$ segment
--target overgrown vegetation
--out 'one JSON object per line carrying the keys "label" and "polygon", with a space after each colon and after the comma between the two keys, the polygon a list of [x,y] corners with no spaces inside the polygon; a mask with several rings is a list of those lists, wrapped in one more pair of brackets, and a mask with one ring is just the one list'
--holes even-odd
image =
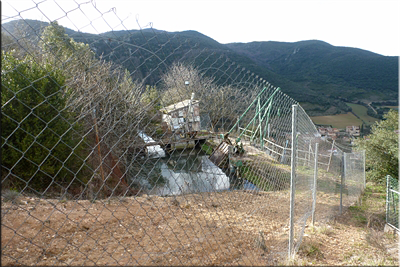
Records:
{"label": "overgrown vegetation", "polygon": [[[65,29],[54,22],[44,29],[40,41],[36,46],[29,46],[30,53],[26,54],[18,51],[2,52],[2,85],[4,89],[2,96],[2,125],[7,125],[2,132],[3,168],[6,177],[2,176],[4,186],[24,191],[28,188],[37,192],[56,191],[63,193],[72,190],[77,194],[97,194],[102,191],[108,195],[107,185],[116,192],[123,182],[122,175],[128,160],[127,143],[132,143],[137,137],[133,125],[140,123],[147,124],[154,115],[154,103],[142,97],[142,86],[132,81],[130,73],[119,66],[96,57],[88,45],[74,41],[65,33]],[[83,173],[87,168],[98,169],[85,175]],[[21,50],[25,49],[23,45],[15,47]],[[33,57],[29,54],[37,54],[41,56]]]}
{"label": "overgrown vegetation", "polygon": [[350,207],[341,215],[325,223],[317,222],[315,226],[310,225],[306,230],[304,238],[297,255],[288,265],[342,265],[393,266],[398,265],[398,235],[392,231],[384,232],[385,218],[385,195],[386,189],[384,185],[379,184],[372,182],[368,182],[362,200],[359,204]]}
{"label": "overgrown vegetation", "polygon": [[391,175],[393,178],[398,179],[399,147],[399,134],[394,131],[399,130],[398,112],[393,110],[384,115],[384,119],[371,127],[371,134],[365,139],[360,138],[355,141],[356,149],[366,151],[366,160],[367,176],[368,180],[375,181],[379,183],[385,183],[385,179],[386,175]]}
{"label": "overgrown vegetation", "polygon": [[2,171],[6,173],[10,172],[14,174],[8,177],[8,186],[19,190],[28,189],[42,193],[50,187],[55,185],[67,187],[70,183],[79,181],[73,175],[82,178],[81,167],[86,157],[82,154],[81,136],[76,134],[81,125],[74,123],[74,115],[66,110],[67,97],[65,93],[66,78],[60,70],[54,69],[52,65],[45,62],[36,62],[34,58],[28,56],[22,59],[16,58],[13,52],[2,52],[2,72],[1,81],[3,89],[1,102],[2,106]]}
{"label": "overgrown vegetation", "polygon": [[213,151],[213,146],[212,148],[211,144],[207,143],[203,143],[205,144],[201,145],[201,150],[205,152],[207,155],[211,155]]}
{"label": "overgrown vegetation", "polygon": [[[164,133],[161,127],[159,112],[160,107],[188,99],[195,93],[195,98],[200,100],[201,112],[208,114],[213,127],[222,121],[235,121],[252,100],[257,91],[245,92],[239,87],[223,85],[206,76],[190,64],[170,63],[157,87],[144,84],[145,79],[133,80],[130,71],[96,54],[88,44],[76,41],[67,34],[65,29],[56,22],[40,30],[40,41],[17,45],[12,39],[7,40],[7,49],[12,52],[3,52],[3,67],[2,84],[8,88],[2,99],[2,105],[4,114],[2,122],[9,127],[2,132],[2,141],[3,153],[7,154],[4,167],[7,174],[4,185],[24,191],[25,187],[41,192],[56,190],[62,194],[73,189],[73,194],[106,195],[117,193],[121,190],[128,190],[123,173],[128,173],[132,162],[131,143],[144,143],[138,136],[137,129],[144,129],[152,136],[162,137]],[[231,101],[237,103],[233,111],[230,105]],[[84,175],[85,169],[92,169]],[[204,147],[207,153],[211,148]],[[30,54],[39,54],[31,58]]]}

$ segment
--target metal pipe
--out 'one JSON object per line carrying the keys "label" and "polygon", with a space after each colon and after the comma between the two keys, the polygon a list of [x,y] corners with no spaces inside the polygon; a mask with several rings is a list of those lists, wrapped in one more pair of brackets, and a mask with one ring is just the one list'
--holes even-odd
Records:
{"label": "metal pipe", "polygon": [[386,185],[387,185],[386,192],[386,222],[390,221],[389,220],[389,181],[390,177],[388,174],[386,177],[387,182]]}
{"label": "metal pipe", "polygon": [[[271,104],[273,103],[271,101],[270,104],[267,108],[266,111],[268,110],[267,114],[267,118],[266,123],[264,127],[263,137],[264,135],[265,137],[266,131],[267,126],[268,128],[268,139],[269,137],[269,133],[270,127],[269,120],[270,116],[270,112],[272,108]],[[264,116],[265,118],[265,113]],[[264,146],[264,143],[263,144]]]}
{"label": "metal pipe", "polygon": [[261,91],[249,106],[245,111],[240,117],[238,121],[236,123],[231,129],[228,133],[229,134],[231,133],[236,126],[245,115],[251,107],[257,100],[261,95],[267,88],[268,87],[264,87]]}
{"label": "metal pipe", "polygon": [[[265,110],[263,115],[260,120],[260,121],[264,121],[265,116],[268,115],[267,119],[267,123],[269,118],[269,112],[271,107],[271,103],[270,101],[268,106]],[[261,127],[261,124],[259,124],[255,131],[253,129],[253,134],[252,138],[254,139],[254,138],[258,131]],[[262,113],[259,113],[259,117],[261,114]]]}
{"label": "metal pipe", "polygon": [[297,109],[298,105],[292,105],[292,142],[291,165],[291,171],[290,194],[290,209],[289,242],[289,248],[288,253],[289,261],[293,257],[294,236],[294,223],[295,193],[296,171],[296,160],[297,138]]}
{"label": "metal pipe", "polygon": [[329,171],[331,160],[333,153],[334,146],[335,142],[335,140],[333,140],[332,147],[331,146],[331,151],[328,164],[327,171],[328,173]]}
{"label": "metal pipe", "polygon": [[313,195],[312,214],[312,224],[314,227],[315,219],[315,214],[316,198],[317,186],[318,168],[318,147],[319,143],[316,143],[315,146],[315,150],[314,169],[314,176],[313,191]]}
{"label": "metal pipe", "polygon": [[341,177],[340,194],[340,200],[339,213],[342,214],[343,200],[343,192],[344,182],[344,178],[346,174],[346,169],[345,171],[346,163],[346,154],[347,153],[343,152],[342,159]]}
{"label": "metal pipe", "polygon": [[363,191],[365,190],[366,186],[366,172],[365,168],[366,170],[365,166],[366,167],[365,165],[366,161],[366,157],[365,150],[363,150],[363,177],[364,181],[362,182],[364,182],[364,186]]}
{"label": "metal pipe", "polygon": [[[280,90],[279,86],[274,92],[267,100],[265,104],[264,104],[260,110],[263,110],[266,105],[269,104],[270,99]],[[250,125],[252,123],[253,123],[257,116],[259,112],[257,112],[253,118],[245,128],[246,131],[247,129]],[[240,138],[241,137],[243,133],[241,133],[238,138],[239,140]]]}

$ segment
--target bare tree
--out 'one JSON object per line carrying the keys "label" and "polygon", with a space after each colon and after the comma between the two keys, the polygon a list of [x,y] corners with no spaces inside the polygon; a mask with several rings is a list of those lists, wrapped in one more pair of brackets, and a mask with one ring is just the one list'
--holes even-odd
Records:
{"label": "bare tree", "polygon": [[88,147],[89,156],[92,160],[94,168],[99,170],[103,184],[117,170],[117,176],[121,180],[130,163],[129,146],[137,142],[143,142],[137,135],[137,130],[147,117],[146,112],[151,108],[151,104],[141,101],[142,85],[132,80],[129,72],[116,64],[95,57],[89,46],[82,43],[77,43],[66,35],[64,30],[59,24],[54,23],[44,30],[41,44],[44,59],[63,72],[67,78],[66,85],[64,91],[68,99],[66,109],[76,115],[76,124],[81,124],[81,132],[77,133],[84,137]]}
{"label": "bare tree", "polygon": [[243,113],[253,100],[260,88],[245,88],[232,85],[217,85],[212,78],[204,76],[193,65],[185,65],[181,63],[174,63],[169,70],[163,77],[163,81],[164,89],[162,97],[162,104],[168,105],[185,100],[190,98],[191,94],[195,92],[195,99],[200,101],[200,113],[209,115],[213,129],[222,119],[232,122]]}
{"label": "bare tree", "polygon": [[209,93],[213,84],[213,79],[208,77],[204,77],[196,68],[191,65],[186,65],[182,63],[178,62],[173,63],[168,72],[164,75],[162,79],[163,83],[163,93],[161,103],[165,106],[188,99],[190,98],[192,93],[194,92],[197,99],[201,100],[205,95]]}
{"label": "bare tree", "polygon": [[205,110],[207,110],[210,116],[212,127],[215,127],[222,119],[230,121],[231,123],[235,122],[238,117],[243,113],[250,104],[258,91],[252,90],[245,91],[230,85],[226,85],[224,86],[213,86],[210,93],[206,97],[204,100],[205,104]]}

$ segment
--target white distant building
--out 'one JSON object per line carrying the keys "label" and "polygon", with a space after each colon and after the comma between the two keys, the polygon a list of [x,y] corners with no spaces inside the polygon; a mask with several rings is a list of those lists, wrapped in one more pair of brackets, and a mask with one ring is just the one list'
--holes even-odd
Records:
{"label": "white distant building", "polygon": [[336,139],[338,137],[339,133],[339,129],[335,128],[327,127],[319,127],[318,130],[321,136],[327,136],[333,139]]}
{"label": "white distant building", "polygon": [[360,136],[360,127],[358,126],[354,126],[355,125],[351,126],[346,126],[346,133],[350,134],[350,135],[355,137]]}

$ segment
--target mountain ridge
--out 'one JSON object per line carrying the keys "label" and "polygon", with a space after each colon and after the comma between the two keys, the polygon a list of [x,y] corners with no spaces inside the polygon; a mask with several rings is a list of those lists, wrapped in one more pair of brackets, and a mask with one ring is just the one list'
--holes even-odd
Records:
{"label": "mountain ridge", "polygon": [[[161,45],[164,53],[177,53],[176,57],[167,58],[164,64],[172,64],[174,58],[183,58],[190,59],[189,50],[207,50],[215,57],[224,56],[263,78],[276,86],[281,87],[282,91],[303,104],[307,112],[311,115],[320,115],[330,113],[343,113],[350,110],[344,102],[362,101],[366,102],[398,99],[398,57],[386,56],[358,48],[335,46],[320,40],[305,40],[296,42],[258,41],[243,43],[239,42],[223,44],[195,30],[172,32],[155,29],[112,31],[99,34],[84,33],[65,28],[68,35],[76,41],[87,43],[99,55],[107,55],[106,59],[122,65],[130,71],[136,70],[135,66],[143,62],[139,55],[129,55],[130,47],[144,46],[153,51],[159,51]],[[41,30],[50,23],[31,20],[7,22],[2,25],[2,32],[13,35],[18,35],[16,29],[21,24],[25,25],[25,30],[39,36]],[[144,69],[134,74],[139,78],[147,77],[150,84],[155,83],[159,78],[156,74]],[[153,63],[147,62],[151,67],[158,67]],[[142,57],[148,54],[144,51]]]}

